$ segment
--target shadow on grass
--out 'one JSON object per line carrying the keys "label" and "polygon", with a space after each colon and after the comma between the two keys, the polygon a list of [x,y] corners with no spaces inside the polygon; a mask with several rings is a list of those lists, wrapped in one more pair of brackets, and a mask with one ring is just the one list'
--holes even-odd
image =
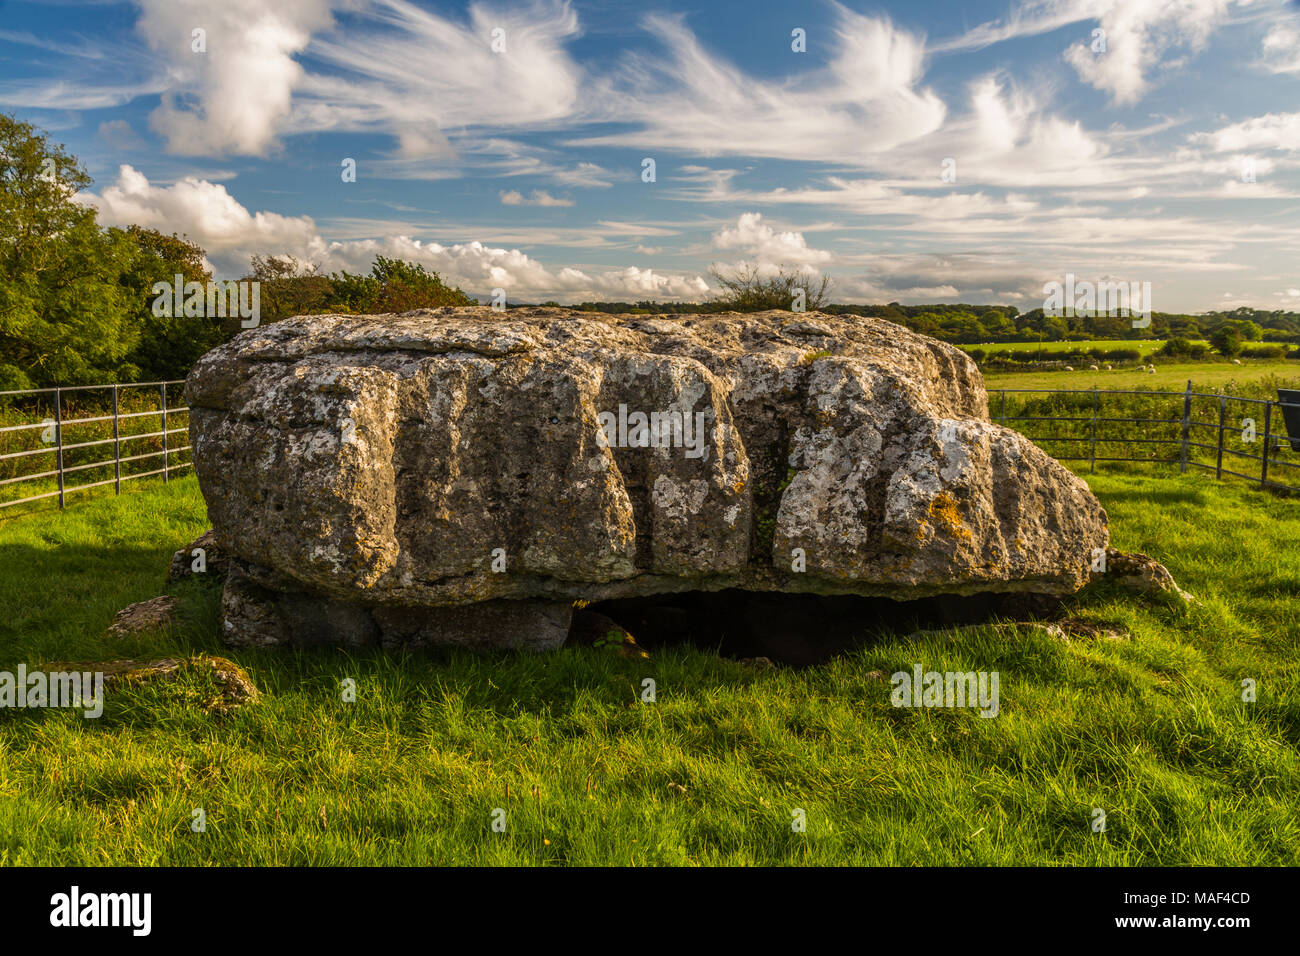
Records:
{"label": "shadow on grass", "polygon": [[[438,648],[413,652],[335,647],[249,649],[226,647],[220,640],[220,581],[196,578],[165,586],[166,568],[175,543],[151,547],[113,542],[110,534],[90,548],[65,537],[47,549],[26,544],[4,549],[0,563],[0,612],[9,623],[0,627],[0,667],[11,670],[18,662],[144,660],[204,653],[229,658],[246,669],[265,699],[227,718],[214,718],[195,706],[195,689],[180,681],[173,689],[123,689],[110,693],[104,716],[87,727],[176,725],[198,732],[221,725],[239,726],[254,734],[271,733],[276,714],[302,719],[314,712],[327,722],[374,718],[398,728],[423,720],[430,708],[488,711],[501,718],[570,710],[581,700],[635,708],[652,679],[658,687],[705,697],[758,685],[814,686],[837,659],[860,663],[886,649],[896,649],[900,667],[918,656],[904,634],[1040,616],[1009,612],[995,601],[931,599],[904,603],[875,599],[829,601],[822,624],[814,613],[820,600],[807,594],[781,607],[780,596],[735,592],[680,595],[675,608],[654,607],[690,615],[691,627],[682,632],[665,631],[642,641],[653,656],[649,660],[625,658],[610,649],[575,646],[540,655]],[[729,643],[725,632],[747,617],[768,627],[765,640],[783,638],[787,645],[809,638],[816,658],[794,662],[809,667],[770,670],[724,657],[779,656],[780,644]],[[176,625],[123,638],[105,631],[117,610],[167,591],[178,599]],[[930,644],[960,654],[965,640],[927,637]],[[29,712],[8,719],[41,721],[47,717]],[[641,614],[648,609],[633,602],[619,611]],[[642,622],[633,629],[640,642],[647,636]],[[835,624],[834,642],[827,642],[828,622]]]}

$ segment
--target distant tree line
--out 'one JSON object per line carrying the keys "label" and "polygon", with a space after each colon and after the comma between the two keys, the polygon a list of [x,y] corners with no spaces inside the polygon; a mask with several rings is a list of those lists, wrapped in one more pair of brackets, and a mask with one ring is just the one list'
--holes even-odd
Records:
{"label": "distant tree line", "polygon": [[[895,302],[887,305],[823,304],[819,310],[828,314],[869,316],[884,319],[945,341],[958,344],[1033,342],[1082,342],[1104,340],[1209,340],[1218,349],[1218,343],[1262,341],[1281,343],[1300,343],[1300,312],[1258,310],[1244,307],[1228,312],[1211,312],[1197,315],[1153,312],[1150,327],[1133,329],[1131,317],[1098,315],[1065,317],[1047,316],[1041,308],[1022,313],[1015,306],[958,304],[902,305]],[[703,302],[582,302],[574,308],[611,314],[652,314],[660,312],[758,311],[745,302],[721,297]],[[788,304],[765,304],[763,308],[788,308]]]}

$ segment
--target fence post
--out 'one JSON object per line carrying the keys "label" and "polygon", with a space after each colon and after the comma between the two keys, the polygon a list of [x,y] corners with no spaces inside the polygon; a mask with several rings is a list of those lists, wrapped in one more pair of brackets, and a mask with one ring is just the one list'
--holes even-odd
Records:
{"label": "fence post", "polygon": [[1266,487],[1268,482],[1267,478],[1271,440],[1270,435],[1272,401],[1266,402],[1266,408],[1263,439],[1264,444],[1262,457],[1261,474],[1260,482],[1262,487]]}
{"label": "fence post", "polygon": [[1191,420],[1192,382],[1188,379],[1185,395],[1181,437],[1180,473],[1186,473],[1188,461],[1190,428]]}
{"label": "fence post", "polygon": [[1221,480],[1222,472],[1222,464],[1226,411],[1226,396],[1221,394],[1219,405],[1219,421],[1217,447],[1216,468],[1216,480]]}
{"label": "fence post", "polygon": [[163,466],[163,474],[165,484],[168,480],[168,464],[167,417],[166,384],[164,381],[160,386],[161,404],[161,417],[162,425],[161,429]]}
{"label": "fence post", "polygon": [[62,510],[65,504],[64,479],[64,469],[62,423],[61,389],[56,387],[56,434],[57,456],[57,474],[59,506]]}
{"label": "fence post", "polygon": [[1001,406],[1000,423],[1005,427],[1006,417],[1006,390],[1002,389],[1000,393],[1001,397],[1000,406]]}
{"label": "fence post", "polygon": [[1090,438],[1091,442],[1090,461],[1090,473],[1095,473],[1096,447],[1096,429],[1098,409],[1098,394],[1096,385],[1094,383],[1093,394],[1093,407],[1092,420],[1090,424]]}
{"label": "fence post", "polygon": [[120,494],[120,483],[121,479],[120,468],[121,464],[120,451],[119,406],[119,386],[115,383],[112,390],[113,430],[114,448],[115,494]]}

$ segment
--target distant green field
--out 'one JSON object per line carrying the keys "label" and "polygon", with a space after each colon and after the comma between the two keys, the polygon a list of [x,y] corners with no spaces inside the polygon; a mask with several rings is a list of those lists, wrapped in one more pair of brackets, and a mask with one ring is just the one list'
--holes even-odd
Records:
{"label": "distant green field", "polygon": [[966,351],[978,349],[989,355],[999,352],[1040,352],[1044,353],[1067,352],[1097,348],[1107,350],[1124,348],[1137,349],[1145,355],[1162,347],[1165,340],[1099,340],[1078,342],[1068,341],[1044,342],[1019,342],[1007,343],[965,344],[957,346]]}
{"label": "distant green field", "polygon": [[1244,359],[1240,365],[1223,362],[1154,363],[1156,371],[1152,374],[1137,369],[1106,371],[1077,370],[1068,371],[984,372],[984,379],[988,389],[1007,388],[1077,389],[1129,389],[1137,387],[1180,391],[1192,380],[1194,391],[1222,390],[1235,395],[1265,397],[1261,390],[1270,391],[1276,386],[1300,388],[1300,362],[1293,360]]}

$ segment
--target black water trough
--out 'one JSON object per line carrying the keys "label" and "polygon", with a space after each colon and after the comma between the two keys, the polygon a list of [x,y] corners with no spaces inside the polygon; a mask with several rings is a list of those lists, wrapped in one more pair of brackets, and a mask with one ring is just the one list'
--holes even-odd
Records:
{"label": "black water trough", "polygon": [[1291,446],[1293,451],[1300,451],[1300,390],[1283,389],[1279,388],[1278,393],[1280,405]]}

